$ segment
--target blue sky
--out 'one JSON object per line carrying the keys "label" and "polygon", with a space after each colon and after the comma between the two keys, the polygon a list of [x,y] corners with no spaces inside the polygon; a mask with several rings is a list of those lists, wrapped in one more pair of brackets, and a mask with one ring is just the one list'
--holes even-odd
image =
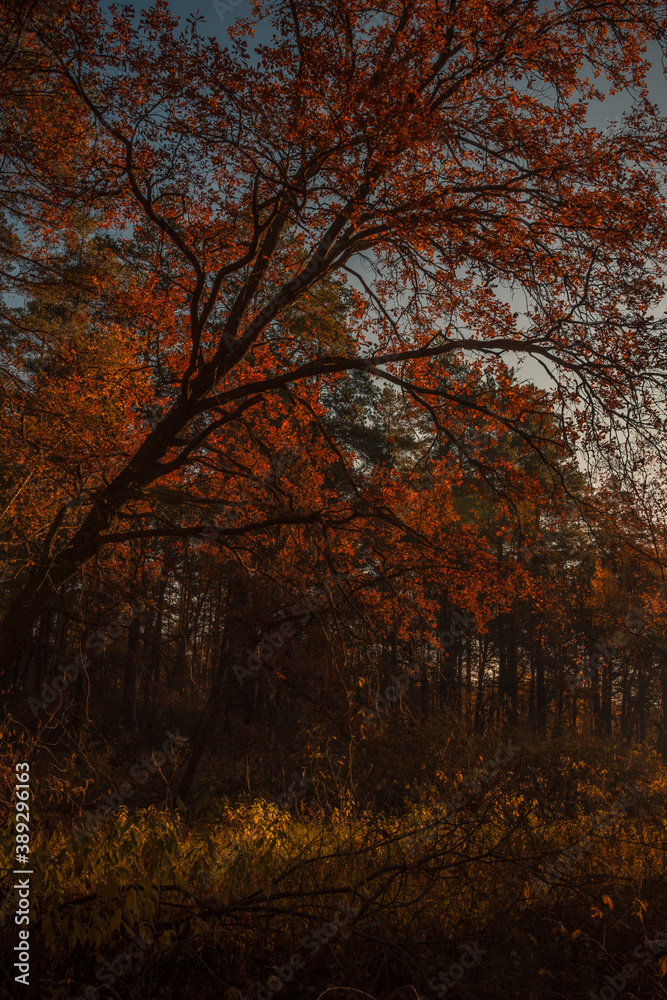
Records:
{"label": "blue sky", "polygon": [[[189,14],[200,14],[204,19],[199,28],[200,35],[213,35],[224,45],[229,42],[227,31],[237,18],[251,15],[251,0],[207,0],[200,6],[190,0],[170,0],[169,5],[172,11],[185,21]],[[602,129],[610,122],[618,119],[632,105],[628,94],[617,94],[591,106],[589,117],[590,124]],[[657,46],[647,54],[652,63],[649,80],[651,98],[663,114],[667,115],[667,80],[664,69],[664,61],[660,48]],[[528,357],[521,365],[517,373],[521,379],[528,379],[546,388],[554,386],[543,367]],[[269,26],[260,24],[255,32],[255,44],[271,42],[271,31]],[[522,311],[525,307],[523,297],[515,299],[508,289],[502,296],[512,303],[517,310]],[[517,359],[512,355],[504,354],[505,360],[512,365]],[[134,8],[137,12],[149,4],[137,3]],[[598,86],[603,90],[602,83],[598,80]]]}
{"label": "blue sky", "polygon": [[[175,14],[184,19],[195,12],[204,18],[201,34],[212,35],[223,43],[228,43],[227,30],[237,17],[251,16],[251,0],[208,0],[199,6],[190,0],[170,0],[169,7]],[[649,79],[652,99],[667,115],[667,82],[661,62],[660,48],[656,46],[648,55],[653,64]],[[628,101],[620,94],[606,100],[592,113],[591,120],[599,125],[615,118],[628,106]],[[270,42],[270,30],[259,26],[255,37],[258,42]],[[144,4],[136,4],[137,11],[142,8]]]}

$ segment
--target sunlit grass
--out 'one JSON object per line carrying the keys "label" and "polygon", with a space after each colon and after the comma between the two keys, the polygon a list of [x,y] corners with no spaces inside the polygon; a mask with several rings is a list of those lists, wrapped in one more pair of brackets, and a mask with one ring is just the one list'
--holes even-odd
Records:
{"label": "sunlit grass", "polygon": [[[79,843],[71,830],[61,829],[47,837],[34,829],[33,943],[51,974],[43,982],[43,996],[56,1000],[77,996],[86,983],[94,982],[100,963],[124,951],[133,933],[151,944],[127,975],[139,976],[159,958],[177,963],[184,952],[197,956],[208,969],[217,955],[216,976],[242,987],[245,975],[260,979],[268,961],[280,962],[300,938],[352,900],[362,906],[351,932],[339,934],[328,949],[344,963],[362,963],[368,940],[401,941],[412,958],[395,973],[406,984],[424,987],[410,962],[419,966],[419,956],[483,936],[487,943],[513,927],[536,961],[547,940],[545,926],[566,926],[568,939],[579,930],[592,942],[603,927],[607,949],[614,934],[641,940],[643,921],[654,922],[666,908],[656,887],[664,884],[667,790],[667,769],[654,755],[639,755],[621,747],[598,754],[599,745],[587,741],[558,746],[537,742],[473,792],[463,782],[470,768],[455,768],[429,792],[397,814],[367,811],[345,815],[340,809],[288,813],[263,799],[234,806],[221,802],[196,818],[180,809],[122,807],[97,833]],[[595,831],[595,821],[615,803],[624,784],[642,789],[642,801],[605,831]],[[529,884],[583,837],[585,845],[576,861],[566,866],[540,900]],[[442,807],[454,793],[463,793],[463,806],[446,819]],[[0,843],[3,869],[11,866],[11,840],[5,832]],[[618,926],[607,925],[613,906],[625,916]],[[508,961],[503,948],[496,961]]]}

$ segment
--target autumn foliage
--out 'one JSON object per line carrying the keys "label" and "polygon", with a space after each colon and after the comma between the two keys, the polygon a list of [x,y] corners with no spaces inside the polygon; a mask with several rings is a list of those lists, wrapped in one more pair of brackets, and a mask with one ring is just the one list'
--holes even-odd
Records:
{"label": "autumn foliage", "polygon": [[[260,0],[229,29],[227,44],[206,36],[200,17],[180,23],[163,0],[141,13],[91,0],[24,0],[1,5],[0,324],[0,673],[6,734],[34,760],[40,819],[40,949],[56,965],[45,990],[64,1000],[71,981],[95,975],[95,954],[109,955],[127,928],[147,933],[178,978],[185,939],[202,937],[201,962],[241,990],[263,974],[254,936],[260,926],[272,958],[353,889],[384,943],[380,969],[355,938],[352,983],[381,997],[416,982],[426,940],[462,943],[477,927],[488,943],[514,942],[514,966],[476,980],[478,995],[505,996],[515,972],[526,996],[551,996],[546,912],[523,890],[528,878],[620,788],[597,757],[613,751],[618,777],[638,779],[637,748],[660,769],[667,756],[667,603],[664,590],[666,512],[664,452],[667,125],[646,85],[650,63],[666,46],[665,2],[599,2]],[[605,939],[581,900],[621,898],[623,907],[661,908],[655,826],[665,819],[662,769],[632,825],[633,848],[601,844],[561,889],[559,919],[549,930],[572,951]],[[510,733],[540,749],[511,768],[415,860],[403,842]],[[184,747],[94,843],[78,843],[70,825],[178,724],[188,736]],[[278,822],[269,805],[306,766],[318,775],[316,797]],[[235,827],[256,844],[251,859],[219,868]],[[601,126],[606,94],[623,95],[628,110]],[[333,973],[317,966],[302,988],[324,989]],[[223,937],[232,949],[222,965],[211,957]],[[47,756],[57,751],[67,777],[55,777]],[[595,959],[585,954],[586,983],[595,989]],[[656,883],[643,893],[641,865]]]}

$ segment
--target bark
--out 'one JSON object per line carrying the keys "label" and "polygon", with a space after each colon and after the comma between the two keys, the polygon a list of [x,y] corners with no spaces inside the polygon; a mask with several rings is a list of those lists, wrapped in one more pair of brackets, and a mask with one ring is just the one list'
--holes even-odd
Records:
{"label": "bark", "polygon": [[611,656],[603,666],[601,671],[602,677],[602,724],[604,733],[609,736],[612,732],[612,693],[613,671],[613,662]]}
{"label": "bark", "polygon": [[516,725],[518,714],[518,680],[516,639],[513,618],[503,616],[498,623],[499,670],[498,675],[498,702],[499,718],[506,714],[511,725]]}
{"label": "bark", "polygon": [[429,669],[428,665],[424,663],[420,681],[421,701],[421,715],[422,721],[426,721],[429,717],[430,711],[430,682]]}
{"label": "bark", "polygon": [[470,637],[466,637],[466,690],[465,707],[466,729],[470,728],[472,709],[471,698],[472,700],[472,641]]}
{"label": "bark", "polygon": [[545,676],[544,649],[540,637],[534,636],[534,664],[536,707],[535,725],[539,731],[543,731],[546,727],[546,720],[548,703]]}
{"label": "bark", "polygon": [[139,715],[139,723],[140,733],[142,740],[146,733],[146,722],[148,713],[149,697],[149,693],[151,689],[153,665],[149,654],[153,633],[155,616],[155,612],[154,608],[150,607],[145,617],[142,633],[142,660],[145,665],[143,687],[143,693]]}
{"label": "bark", "polygon": [[180,782],[177,793],[183,803],[186,803],[190,795],[197,770],[202,757],[211,737],[217,728],[221,715],[238,684],[236,677],[228,665],[223,675],[221,682],[212,693],[207,706],[191,743],[191,752]]}
{"label": "bark", "polygon": [[647,703],[650,686],[652,662],[652,653],[648,649],[643,655],[640,660],[638,675],[637,710],[637,737],[643,744],[646,740]]}
{"label": "bark", "polygon": [[657,748],[663,760],[667,761],[667,654],[661,651],[659,660],[661,695],[661,707],[662,717],[660,723],[660,727]]}
{"label": "bark", "polygon": [[485,669],[488,652],[489,638],[487,634],[479,644],[479,655],[477,685],[475,707],[474,726],[475,732],[480,732],[484,724],[484,689]]}
{"label": "bark", "polygon": [[139,735],[139,728],[137,710],[138,676],[139,658],[139,646],[141,635],[141,621],[139,615],[135,615],[130,624],[127,644],[123,692],[123,725],[135,742]]}
{"label": "bark", "polygon": [[[192,404],[178,401],[144,441],[128,464],[109,485],[91,498],[91,506],[82,523],[65,546],[54,554],[49,547],[34,567],[26,584],[11,603],[0,625],[0,683],[6,688],[12,667],[25,649],[36,621],[65,582],[76,574],[84,564],[98,553],[105,543],[105,532],[114,525],[122,505],[128,500],[139,495],[148,485],[163,474],[163,467],[159,461],[173,445],[174,438],[184,431],[194,416]],[[57,535],[58,525],[64,514],[63,508],[52,524],[52,534]]]}

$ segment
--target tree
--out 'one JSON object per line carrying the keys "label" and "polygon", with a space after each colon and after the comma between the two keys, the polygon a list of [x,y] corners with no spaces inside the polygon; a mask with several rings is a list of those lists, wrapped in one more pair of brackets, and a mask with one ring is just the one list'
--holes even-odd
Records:
{"label": "tree", "polygon": [[[95,0],[71,0],[62,4],[24,4],[20,18],[2,9],[8,83],[5,223],[0,234],[17,267],[5,286],[20,293],[62,270],[62,254],[82,214],[108,233],[125,282],[102,281],[99,298],[115,297],[117,315],[130,316],[136,350],[153,374],[153,392],[116,455],[85,471],[88,494],[76,524],[56,512],[25,584],[13,595],[0,628],[5,675],[45,603],[95,554],[128,539],[202,533],[197,517],[166,525],[155,513],[155,501],[175,484],[190,511],[206,505],[207,497],[190,483],[203,472],[204,447],[226,443],[214,473],[218,482],[239,474],[229,442],[241,420],[263,422],[287,392],[300,391],[295,408],[303,413],[317,404],[318,382],[352,370],[370,372],[407,392],[437,422],[448,424],[463,413],[483,413],[542,450],[542,441],[526,424],[525,398],[519,390],[504,392],[502,412],[487,397],[443,382],[433,358],[467,356],[474,365],[505,351],[534,356],[560,373],[554,394],[568,446],[597,446],[611,423],[657,441],[665,365],[660,322],[649,313],[660,300],[665,247],[665,205],[659,182],[664,163],[664,127],[646,96],[644,45],[665,40],[665,7],[640,0],[545,5],[526,0],[491,0],[489,4],[383,1],[380,19],[364,1],[275,0],[256,7],[274,25],[274,43],[248,58],[249,20],[233,27],[228,49],[199,35],[195,18],[181,34],[162,0],[136,21],[128,8],[107,17]],[[282,316],[307,304],[323,285],[353,272],[358,284],[344,337],[330,346],[286,334]],[[582,73],[585,65],[636,97],[632,114],[605,132],[589,126],[585,111],[600,92]],[[334,529],[342,523],[313,492],[296,509],[277,515],[277,522]],[[220,532],[229,540],[268,529],[260,502],[230,513]],[[502,287],[510,286],[528,302],[522,316],[506,303]],[[348,517],[388,516],[371,497],[370,508],[348,510]],[[14,310],[8,322],[20,327],[22,312]]]}

